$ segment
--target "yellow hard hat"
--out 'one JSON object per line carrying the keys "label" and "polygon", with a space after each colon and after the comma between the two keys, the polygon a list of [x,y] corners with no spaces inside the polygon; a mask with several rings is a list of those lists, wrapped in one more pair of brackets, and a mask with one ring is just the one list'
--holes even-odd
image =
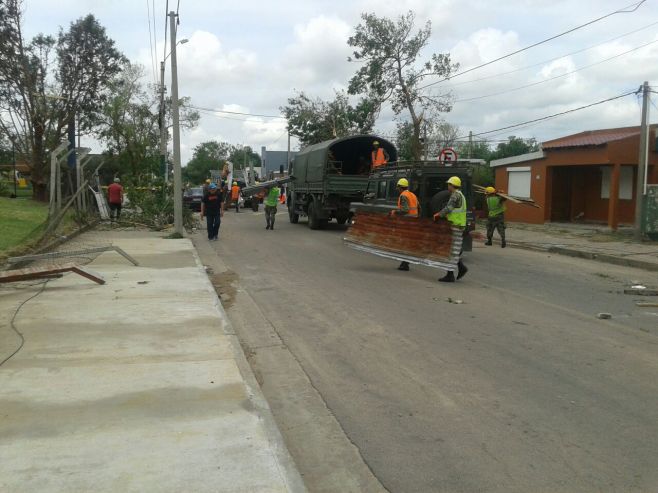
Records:
{"label": "yellow hard hat", "polygon": [[210,184],[211,182],[211,180],[210,179],[206,179],[205,183]]}
{"label": "yellow hard hat", "polygon": [[239,184],[237,182],[233,182],[233,186],[237,186]]}
{"label": "yellow hard hat", "polygon": [[453,176],[449,178],[446,183],[450,184],[456,187],[461,187],[461,180],[460,178],[456,176]]}
{"label": "yellow hard hat", "polygon": [[398,180],[397,185],[399,187],[403,187],[407,188],[409,187],[409,183],[407,179],[406,178],[402,178]]}
{"label": "yellow hard hat", "polygon": [[380,144],[379,141],[375,140],[372,144],[374,145],[378,145]]}
{"label": "yellow hard hat", "polygon": [[485,188],[485,192],[488,194],[494,194],[496,193],[496,189],[494,187],[490,186],[489,186]]}

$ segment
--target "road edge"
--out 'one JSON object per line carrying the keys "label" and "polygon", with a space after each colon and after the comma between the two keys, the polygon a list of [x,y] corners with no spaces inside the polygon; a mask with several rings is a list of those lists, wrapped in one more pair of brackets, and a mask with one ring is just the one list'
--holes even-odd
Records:
{"label": "road edge", "polygon": [[238,338],[215,290],[208,276],[195,244],[192,238],[187,237],[193,247],[193,254],[195,262],[202,275],[206,288],[213,298],[215,308],[218,312],[223,322],[223,332],[229,339],[236,363],[244,381],[251,401],[255,406],[263,420],[264,427],[269,441],[273,445],[276,458],[283,478],[289,491],[296,493],[308,493],[306,487],[292,456],[287,447],[267,401],[243,352]]}

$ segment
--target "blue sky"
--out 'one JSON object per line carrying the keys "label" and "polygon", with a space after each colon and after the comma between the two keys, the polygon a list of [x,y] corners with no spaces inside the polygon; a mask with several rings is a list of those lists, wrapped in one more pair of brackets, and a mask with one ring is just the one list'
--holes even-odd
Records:
{"label": "blue sky", "polygon": [[[375,12],[379,15],[396,16],[412,9],[416,14],[419,25],[430,19],[434,30],[425,56],[434,52],[450,52],[463,70],[496,58],[631,4],[632,0],[565,1],[525,0],[503,2],[469,0],[329,1],[241,1],[181,0],[179,35],[191,41],[179,47],[180,94],[191,97],[194,104],[205,107],[276,115],[295,88],[323,98],[331,97],[333,90],[343,88],[356,68],[345,60],[350,51],[346,41],[362,12]],[[658,39],[658,13],[658,0],[647,0],[635,13],[619,14],[553,41],[455,79],[451,85],[443,84],[459,100],[494,94],[575,71],[569,75],[528,88],[474,101],[457,102],[452,112],[444,115],[446,121],[458,126],[463,133],[485,131],[563,111],[632,90],[648,80],[658,87],[658,42],[618,58],[586,69],[581,68]],[[145,65],[147,81],[153,81],[147,6],[155,5],[156,66],[162,58],[166,0],[60,0],[26,0],[26,34],[49,33],[90,12],[96,15],[120,48],[130,59]],[[282,120],[238,117],[222,118],[204,114],[199,128],[182,136],[183,162],[190,158],[193,147],[204,140],[216,139],[274,149],[286,148],[285,124]],[[512,134],[544,140],[589,129],[638,124],[641,113],[637,99],[632,96],[540,124],[491,135],[494,141]],[[385,108],[377,123],[377,129],[389,134],[394,127],[394,114]],[[547,60],[595,45],[592,49],[557,60]],[[536,64],[533,68],[506,75],[496,75]],[[606,41],[637,29],[642,30],[611,42]],[[652,107],[652,121],[656,123],[658,111]],[[170,9],[176,7],[176,0],[170,0]],[[466,82],[492,76],[484,81]]]}

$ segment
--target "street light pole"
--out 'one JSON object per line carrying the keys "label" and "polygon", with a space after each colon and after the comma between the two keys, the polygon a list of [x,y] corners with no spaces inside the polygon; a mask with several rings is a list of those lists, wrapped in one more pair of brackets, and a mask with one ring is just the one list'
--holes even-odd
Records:
{"label": "street light pole", "polygon": [[171,44],[171,63],[172,79],[171,86],[172,108],[173,136],[174,179],[173,194],[174,192],[174,229],[176,234],[183,235],[182,206],[182,176],[181,163],[180,138],[178,95],[177,62],[176,47],[176,18],[177,14],[173,11],[169,11],[170,22]]}
{"label": "street light pole", "polygon": [[634,236],[635,241],[641,241],[643,237],[643,211],[644,197],[646,192],[645,185],[648,157],[648,123],[649,85],[646,80],[641,89],[643,93],[643,100],[641,114],[640,141],[637,178],[636,183],[636,194]]}

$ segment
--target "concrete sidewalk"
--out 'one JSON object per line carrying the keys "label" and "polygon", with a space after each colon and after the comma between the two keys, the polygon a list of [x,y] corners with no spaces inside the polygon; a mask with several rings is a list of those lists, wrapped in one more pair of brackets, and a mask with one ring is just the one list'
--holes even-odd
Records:
{"label": "concrete sidewalk", "polygon": [[[556,223],[541,225],[535,225],[515,223],[507,223],[507,240],[508,246],[559,254],[599,261],[617,265],[638,268],[653,271],[658,271],[658,242],[646,242],[638,243],[633,241],[631,231],[626,228],[614,233],[604,228],[591,225]],[[499,245],[497,233],[494,233],[494,247]],[[486,230],[484,222],[477,227],[481,232]]]}
{"label": "concrete sidewalk", "polygon": [[102,274],[108,283],[101,286],[73,274],[40,286],[25,284],[0,287],[0,362],[21,344],[9,323],[23,301],[14,324],[25,337],[25,346],[0,368],[0,492],[153,491],[297,492],[306,490],[214,291],[190,241],[161,239],[161,235],[137,232],[107,233],[113,242],[141,262],[137,268],[114,252],[101,254],[88,268]]}

